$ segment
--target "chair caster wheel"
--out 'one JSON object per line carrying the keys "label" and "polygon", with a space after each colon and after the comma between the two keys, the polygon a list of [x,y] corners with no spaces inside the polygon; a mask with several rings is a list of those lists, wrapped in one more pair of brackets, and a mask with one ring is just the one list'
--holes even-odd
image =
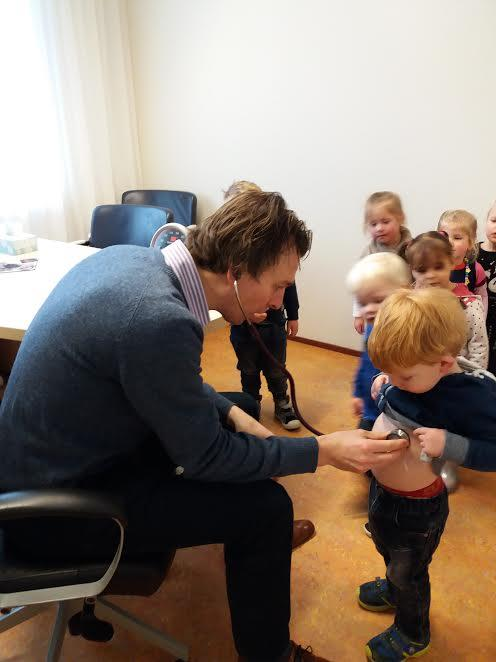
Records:
{"label": "chair caster wheel", "polygon": [[98,619],[95,615],[92,609],[83,609],[83,611],[75,614],[69,619],[68,625],[68,629],[71,635],[76,636],[81,636],[86,640],[98,642],[106,642],[113,638],[114,631],[113,626],[108,622]]}

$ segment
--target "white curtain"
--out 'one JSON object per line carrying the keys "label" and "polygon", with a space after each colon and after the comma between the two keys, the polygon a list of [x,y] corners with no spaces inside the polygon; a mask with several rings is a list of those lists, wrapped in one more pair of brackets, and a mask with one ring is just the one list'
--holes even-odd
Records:
{"label": "white curtain", "polygon": [[21,221],[25,230],[47,238],[70,240],[87,237],[92,209],[99,204],[119,202],[123,190],[141,187],[141,172],[125,0],[0,0],[0,77],[2,84],[0,111],[0,220],[16,229]]}

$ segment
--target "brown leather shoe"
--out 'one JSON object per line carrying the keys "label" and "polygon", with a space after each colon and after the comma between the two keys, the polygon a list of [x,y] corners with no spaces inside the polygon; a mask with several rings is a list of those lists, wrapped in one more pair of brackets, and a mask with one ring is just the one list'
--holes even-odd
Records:
{"label": "brown leather shoe", "polygon": [[[332,661],[318,656],[313,653],[311,646],[304,648],[302,646],[298,645],[291,641],[291,650],[288,657],[283,662],[332,662]],[[247,658],[239,656],[238,662],[246,662]]]}
{"label": "brown leather shoe", "polygon": [[316,535],[315,528],[314,524],[308,520],[295,520],[293,526],[292,549],[294,550],[299,547],[303,545]]}
{"label": "brown leather shoe", "polygon": [[291,643],[292,649],[288,658],[287,657],[287,662],[331,662],[330,660],[320,657],[314,654],[310,645],[305,648],[292,642]]}

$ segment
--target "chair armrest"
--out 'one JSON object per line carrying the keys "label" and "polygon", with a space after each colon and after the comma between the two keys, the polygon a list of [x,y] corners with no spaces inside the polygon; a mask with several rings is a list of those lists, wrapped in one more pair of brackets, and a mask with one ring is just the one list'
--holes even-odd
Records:
{"label": "chair armrest", "polygon": [[6,593],[0,594],[0,608],[49,602],[76,599],[99,595],[107,586],[118,567],[124,543],[124,529],[126,525],[126,519],[122,508],[116,503],[103,494],[95,492],[71,489],[39,489],[0,494],[0,521],[13,520],[26,518],[47,517],[101,518],[115,520],[119,529],[119,541],[113,558],[103,576],[97,580],[84,583]]}
{"label": "chair armrest", "polygon": [[41,489],[12,492],[0,494],[0,521],[49,516],[114,519],[124,528],[126,527],[126,519],[123,508],[103,494],[95,492],[71,489]]}

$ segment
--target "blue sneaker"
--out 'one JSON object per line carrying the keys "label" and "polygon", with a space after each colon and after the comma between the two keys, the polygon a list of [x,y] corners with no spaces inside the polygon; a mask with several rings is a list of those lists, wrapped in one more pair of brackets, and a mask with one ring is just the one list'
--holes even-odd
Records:
{"label": "blue sneaker", "polygon": [[430,646],[429,641],[421,643],[412,641],[405,635],[394,624],[386,630],[369,641],[365,648],[367,659],[374,662],[402,662],[406,659],[419,657],[428,652]]}
{"label": "blue sneaker", "polygon": [[370,581],[363,584],[357,589],[357,596],[359,605],[363,608],[370,611],[381,612],[395,609],[392,599],[390,595],[387,580],[376,577],[375,581]]}

